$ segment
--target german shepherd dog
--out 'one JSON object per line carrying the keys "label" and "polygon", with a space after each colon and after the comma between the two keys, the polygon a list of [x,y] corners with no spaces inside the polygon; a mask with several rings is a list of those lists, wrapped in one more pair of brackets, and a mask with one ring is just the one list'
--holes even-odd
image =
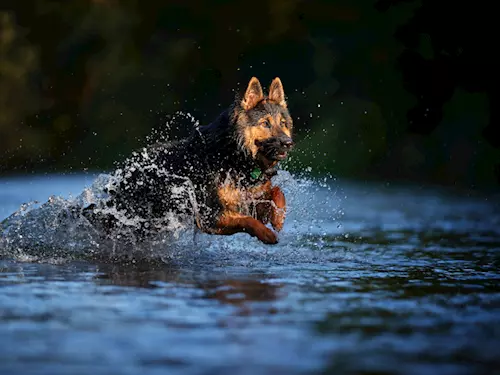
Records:
{"label": "german shepherd dog", "polygon": [[[126,217],[139,218],[143,230],[154,231],[161,227],[161,219],[171,214],[188,214],[202,232],[220,235],[230,235],[241,232],[245,232],[266,244],[274,244],[278,242],[277,234],[283,227],[286,211],[285,196],[279,187],[272,184],[271,179],[275,174],[278,162],[284,160],[293,146],[292,133],[293,121],[288,111],[282,81],[278,78],[273,79],[266,97],[258,78],[252,77],[243,97],[238,99],[209,125],[196,128],[189,137],[178,141],[151,145],[135,153],[115,173],[117,183],[108,189],[109,196],[101,207],[115,209]],[[86,216],[94,220],[97,206],[93,205],[90,210],[86,210]],[[266,226],[269,222],[275,231]]]}

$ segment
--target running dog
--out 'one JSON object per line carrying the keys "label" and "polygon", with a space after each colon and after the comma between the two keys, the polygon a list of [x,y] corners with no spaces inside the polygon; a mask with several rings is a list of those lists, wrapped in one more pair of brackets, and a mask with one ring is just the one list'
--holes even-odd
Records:
{"label": "running dog", "polygon": [[[102,207],[115,209],[126,217],[139,218],[143,230],[154,231],[161,227],[162,219],[171,214],[189,214],[202,232],[218,235],[230,235],[241,232],[245,232],[266,244],[276,244],[278,240],[277,233],[283,228],[286,211],[286,201],[282,190],[272,184],[271,179],[276,173],[277,164],[286,158],[293,147],[292,132],[293,122],[288,110],[282,83],[278,77],[273,80],[266,96],[258,79],[253,76],[242,98],[238,98],[210,124],[196,128],[189,137],[176,142],[161,142],[147,147],[134,153],[115,173],[117,183],[108,189],[109,196]],[[86,210],[86,216],[94,222],[96,217],[96,204]],[[265,225],[272,224],[273,230]],[[109,219],[106,225],[113,224]]]}

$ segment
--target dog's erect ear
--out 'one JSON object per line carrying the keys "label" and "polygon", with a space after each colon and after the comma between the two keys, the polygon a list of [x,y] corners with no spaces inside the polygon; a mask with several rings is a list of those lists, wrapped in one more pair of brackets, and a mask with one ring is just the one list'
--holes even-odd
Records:
{"label": "dog's erect ear", "polygon": [[276,77],[272,82],[270,86],[269,93],[269,99],[275,102],[284,107],[287,107],[287,104],[286,104],[284,91],[282,83],[279,77]]}
{"label": "dog's erect ear", "polygon": [[258,102],[262,100],[264,96],[262,87],[259,81],[256,77],[252,77],[248,85],[247,89],[241,102],[241,105],[245,111],[253,108]]}

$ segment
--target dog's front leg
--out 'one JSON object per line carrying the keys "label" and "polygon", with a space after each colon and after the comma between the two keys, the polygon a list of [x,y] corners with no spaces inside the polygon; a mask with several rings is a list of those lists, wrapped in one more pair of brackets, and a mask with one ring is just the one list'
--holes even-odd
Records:
{"label": "dog's front leg", "polygon": [[228,235],[243,232],[247,233],[257,238],[264,243],[269,244],[276,244],[278,241],[276,234],[270,229],[265,226],[262,222],[252,217],[230,212],[224,212],[219,218],[216,223],[215,234]]}
{"label": "dog's front leg", "polygon": [[254,197],[252,198],[260,201],[256,206],[256,218],[266,225],[270,221],[273,227],[273,228],[279,232],[283,227],[286,214],[286,200],[284,194],[281,189],[277,186],[272,187],[271,182],[269,181],[263,185],[254,193],[253,191]]}
{"label": "dog's front leg", "polygon": [[270,218],[273,228],[280,232],[283,227],[286,214],[286,200],[284,194],[281,189],[277,185],[271,189],[270,194],[272,203],[271,212],[271,216]]}

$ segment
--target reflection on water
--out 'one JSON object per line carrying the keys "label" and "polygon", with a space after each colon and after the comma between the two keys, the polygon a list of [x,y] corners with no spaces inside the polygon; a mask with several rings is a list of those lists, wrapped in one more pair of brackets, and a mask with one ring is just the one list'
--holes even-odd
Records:
{"label": "reflection on water", "polygon": [[[183,270],[173,268],[159,267],[151,267],[147,264],[142,266],[132,267],[104,267],[105,271],[101,270],[95,277],[96,282],[101,285],[107,285],[130,286],[144,288],[159,288],[163,285],[168,284],[180,284],[202,290],[205,294],[205,298],[211,299],[215,299],[222,303],[237,305],[243,304],[247,301],[271,301],[277,299],[277,292],[282,284],[271,284],[266,281],[269,277],[268,275],[257,273],[245,276],[246,278],[236,278],[238,275],[221,278],[211,278],[205,279],[197,274]],[[206,277],[213,277],[218,276],[207,274]]]}
{"label": "reflection on water", "polygon": [[[171,262],[124,265],[48,257],[41,263],[22,262],[15,254],[0,260],[0,374],[245,374],[451,374],[496,374],[500,366],[500,208],[496,196],[461,196],[430,190],[345,184],[341,187],[347,197],[341,203],[344,214],[341,228],[324,207],[316,210],[310,201],[307,210],[314,212],[317,221],[302,219],[303,210],[295,209],[277,247],[267,247],[243,236],[227,238],[200,237],[193,242],[186,242]],[[318,203],[327,191],[316,190]]]}
{"label": "reflection on water", "polygon": [[[99,285],[115,285],[128,287],[151,288],[165,288],[172,285],[177,286],[181,285],[185,288],[192,288],[199,289],[198,297],[219,302],[218,303],[231,305],[238,308],[234,315],[249,315],[255,312],[252,306],[254,302],[265,302],[269,303],[283,297],[282,284],[266,281],[271,277],[263,273],[257,273],[249,275],[240,275],[231,273],[222,277],[208,274],[202,277],[189,271],[169,268],[150,268],[146,265],[142,267],[114,267],[104,272],[102,271],[94,278]],[[265,312],[272,314],[277,312],[276,308],[271,305],[264,308]]]}

